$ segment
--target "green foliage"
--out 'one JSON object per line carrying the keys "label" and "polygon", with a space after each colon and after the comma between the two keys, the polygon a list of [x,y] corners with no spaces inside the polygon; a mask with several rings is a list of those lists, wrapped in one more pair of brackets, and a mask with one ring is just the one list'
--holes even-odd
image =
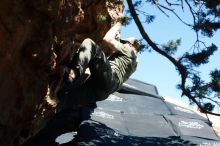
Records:
{"label": "green foliage", "polygon": [[205,49],[197,53],[191,53],[193,54],[186,53],[184,54],[184,58],[187,58],[192,64],[192,65],[196,66],[200,66],[199,65],[208,63],[209,57],[217,50],[217,46],[213,44],[210,46],[206,48],[208,49]]}
{"label": "green foliage", "polygon": [[142,53],[147,50],[150,52],[151,51],[149,45],[145,43],[144,43],[143,39],[140,40],[141,44],[141,45],[139,49],[139,52]]}
{"label": "green foliage", "polygon": [[189,89],[191,93],[192,94],[196,97],[200,99],[203,99],[204,97],[204,95],[209,96],[211,95],[212,91],[211,89],[210,91],[210,87],[209,83],[204,83],[206,82],[202,80],[200,76],[193,74],[193,76],[191,80],[192,80],[192,85],[193,86],[189,87]]}
{"label": "green foliage", "polygon": [[[207,47],[207,43],[203,41],[203,38],[212,37],[214,36],[216,31],[220,28],[220,0],[192,0],[186,1],[178,0],[174,1],[168,0],[163,1],[155,0],[144,0],[146,1],[138,0],[128,0],[128,4],[132,15],[139,29],[144,40],[149,44],[151,49],[165,57],[174,64],[175,68],[179,73],[181,78],[181,82],[177,86],[178,89],[182,90],[182,96],[188,96],[191,103],[196,103],[201,109],[201,111],[211,112],[214,108],[214,103],[220,106],[220,103],[215,99],[220,98],[220,70],[215,70],[210,73],[211,78],[211,82],[205,82],[200,76],[197,70],[200,65],[204,65],[209,63],[209,59],[215,52],[218,48],[215,44],[211,44],[211,45]],[[195,42],[193,45],[193,52],[189,53],[187,50],[178,60],[174,56],[177,50],[181,43],[181,39],[173,40],[168,41],[166,44],[160,45],[153,42],[155,41],[151,39],[148,33],[144,30],[143,23],[151,23],[155,20],[155,16],[150,13],[149,9],[143,8],[146,6],[153,6],[158,9],[161,13],[170,18],[170,13],[174,16],[193,31],[196,33]],[[188,15],[189,12],[192,19],[185,20],[182,14],[179,10],[181,10]],[[207,100],[211,102],[203,102]],[[134,3],[132,8],[131,3]]]}
{"label": "green foliage", "polygon": [[220,23],[218,22],[212,22],[211,20],[207,19],[200,19],[200,21],[199,19],[195,25],[194,24],[194,29],[197,31],[201,30],[201,34],[208,37],[212,37],[213,36],[215,31],[220,28]]}
{"label": "green foliage", "polygon": [[107,24],[105,23],[110,23],[111,21],[109,17],[104,15],[97,15],[97,22],[100,23]]}
{"label": "green foliage", "polygon": [[115,4],[124,4],[124,0],[115,0]]}
{"label": "green foliage", "polygon": [[194,15],[196,23],[194,24],[193,28],[196,32],[201,31],[201,34],[208,37],[212,37],[213,36],[215,31],[220,28],[220,24],[219,20],[220,14],[220,1],[218,0],[203,0],[205,4],[206,7],[201,7],[201,5],[199,10],[195,13],[197,15]]}
{"label": "green foliage", "polygon": [[[201,79],[199,76],[194,74],[192,78],[192,83],[193,85],[190,89],[191,92],[195,92],[198,91],[198,93],[202,95],[203,94],[204,94],[206,89],[204,88],[202,88],[204,84],[204,81],[202,80]],[[198,97],[198,94],[197,95]]]}
{"label": "green foliage", "polygon": [[212,90],[216,92],[220,92],[220,70],[216,70],[218,69],[215,70],[210,73],[211,79],[212,77],[211,86]]}
{"label": "green foliage", "polygon": [[213,110],[215,106],[216,105],[211,104],[213,103],[207,102],[209,103],[203,103],[202,106],[206,111],[211,111],[209,112],[213,111]]}
{"label": "green foliage", "polygon": [[145,17],[145,21],[144,22],[148,23],[148,24],[153,22],[155,18],[155,16],[153,15],[146,15]]}
{"label": "green foliage", "polygon": [[[139,13],[140,14],[144,17],[143,20],[144,18],[143,22],[145,23],[149,23],[148,24],[153,22],[155,20],[155,16],[147,13],[141,10],[142,6],[144,5],[144,1],[140,0],[135,0],[133,6],[134,4],[134,6]],[[150,1],[151,3],[154,1],[150,0],[145,1],[149,3]],[[126,12],[129,13],[129,11]]]}
{"label": "green foliage", "polygon": [[[99,14],[98,16],[97,14],[97,22],[100,23],[107,24],[105,23],[110,23],[111,22],[111,18],[107,17],[109,16]],[[121,22],[122,25],[129,25],[131,21],[131,17],[125,16],[122,17],[117,20],[117,21]]]}
{"label": "green foliage", "polygon": [[131,20],[132,20],[131,17],[125,16],[123,17],[122,17],[118,20],[122,23],[121,24],[125,26],[130,24]]}
{"label": "green foliage", "polygon": [[171,55],[175,53],[176,52],[178,47],[181,43],[181,39],[176,39],[178,40],[171,40],[166,43],[168,44],[163,44],[162,46],[165,52],[166,52]]}
{"label": "green foliage", "polygon": [[207,9],[208,7],[211,11],[215,12],[216,10],[220,10],[218,9],[217,9],[220,3],[220,1],[218,0],[202,0],[205,2]]}
{"label": "green foliage", "polygon": [[144,2],[140,0],[136,0],[138,1],[135,1],[133,5],[135,6],[133,7],[138,7],[142,5],[143,3]]}

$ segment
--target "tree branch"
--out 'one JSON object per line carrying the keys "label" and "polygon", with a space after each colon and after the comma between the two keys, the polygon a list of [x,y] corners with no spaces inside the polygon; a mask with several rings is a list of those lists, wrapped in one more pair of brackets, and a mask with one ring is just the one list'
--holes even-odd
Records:
{"label": "tree branch", "polygon": [[[193,9],[190,5],[188,1],[186,0],[185,1],[185,2],[187,5],[188,6],[193,18],[193,23],[195,26],[196,22],[196,18],[194,14],[195,13]],[[196,30],[196,35],[197,41],[199,37],[198,34],[198,30]]]}
{"label": "tree branch", "polygon": [[174,6],[172,5],[176,6],[179,6],[181,4],[173,3],[172,3],[167,0],[165,0],[166,2],[169,6]]}
{"label": "tree branch", "polygon": [[178,14],[177,16],[177,13],[173,10],[175,9],[171,9],[164,6],[160,4],[158,4],[158,9],[160,7],[167,10],[171,12],[184,24],[191,27],[193,26],[189,24],[182,20]]}
{"label": "tree branch", "polygon": [[199,102],[195,99],[197,97],[192,96],[185,86],[186,80],[186,79],[188,76],[187,68],[182,64],[176,60],[176,59],[169,55],[164,51],[161,49],[153,42],[145,31],[142,24],[139,19],[136,12],[132,2],[131,0],[127,0],[128,6],[132,16],[138,28],[140,33],[145,40],[152,48],[154,50],[171,61],[179,72],[181,76],[181,86],[180,86],[183,93],[186,96],[190,99],[195,103],[196,103],[199,108],[200,108],[201,112],[202,112],[218,116],[220,116],[220,114],[216,113],[213,113],[208,111],[203,108]]}

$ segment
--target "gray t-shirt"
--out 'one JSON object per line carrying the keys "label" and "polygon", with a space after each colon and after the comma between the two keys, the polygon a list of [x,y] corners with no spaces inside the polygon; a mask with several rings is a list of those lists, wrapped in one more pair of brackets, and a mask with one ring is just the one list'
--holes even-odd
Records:
{"label": "gray t-shirt", "polygon": [[114,85],[114,90],[118,90],[123,83],[127,80],[136,69],[137,65],[137,57],[132,48],[126,47],[122,43],[118,43],[117,48],[118,50],[109,57],[109,60],[113,73],[115,73],[118,79],[116,80],[118,80],[116,85]]}

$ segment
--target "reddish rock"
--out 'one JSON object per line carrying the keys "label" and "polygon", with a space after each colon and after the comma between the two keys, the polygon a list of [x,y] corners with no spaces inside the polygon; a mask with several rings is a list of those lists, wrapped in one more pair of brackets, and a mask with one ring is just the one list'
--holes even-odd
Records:
{"label": "reddish rock", "polygon": [[123,4],[115,0],[38,0],[34,1],[26,0],[1,0],[0,4],[0,89],[0,140],[1,146],[19,145],[28,139],[27,138],[39,131],[55,112],[56,99],[49,94],[48,83],[49,76],[57,73],[59,77],[59,70],[62,69],[62,66],[67,64],[81,42],[87,37],[91,38],[101,45],[102,39],[105,34],[118,17],[118,12],[122,12],[124,7]]}

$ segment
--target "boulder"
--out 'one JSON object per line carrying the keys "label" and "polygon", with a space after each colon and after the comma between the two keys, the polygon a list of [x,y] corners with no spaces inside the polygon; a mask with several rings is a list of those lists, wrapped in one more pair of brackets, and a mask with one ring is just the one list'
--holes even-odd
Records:
{"label": "boulder", "polygon": [[[57,102],[56,98],[52,96],[49,86],[49,80],[61,80],[61,71],[66,64],[68,64],[71,58],[77,50],[80,43],[86,38],[91,38],[102,47],[102,39],[105,34],[117,20],[119,16],[119,12],[123,12],[124,6],[123,1],[111,0],[38,0],[34,1],[28,0],[1,0],[0,3],[0,87],[0,130],[0,140],[1,146],[21,145],[30,137],[37,133],[54,114]],[[107,48],[104,52],[108,53]]]}

